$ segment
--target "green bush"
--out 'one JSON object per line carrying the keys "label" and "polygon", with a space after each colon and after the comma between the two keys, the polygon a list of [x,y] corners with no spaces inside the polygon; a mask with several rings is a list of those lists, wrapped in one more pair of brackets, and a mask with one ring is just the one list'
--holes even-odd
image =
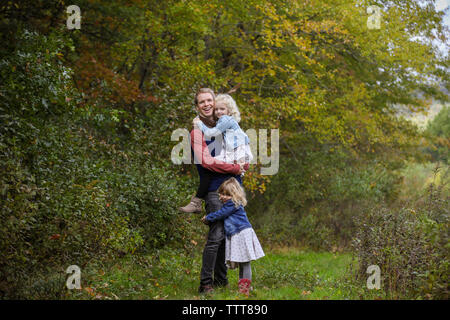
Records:
{"label": "green bush", "polygon": [[431,148],[427,149],[431,154],[434,161],[441,161],[447,164],[449,163],[450,143],[449,141],[450,137],[450,106],[447,105],[443,107],[433,120],[428,123],[426,131],[428,133],[432,136],[433,142]]}
{"label": "green bush", "polygon": [[392,296],[398,296],[420,298],[448,299],[449,253],[449,195],[441,194],[442,186],[437,187],[432,184],[428,190],[428,199],[423,205],[415,207],[391,208],[380,206],[357,219],[357,233],[353,241],[353,247],[356,253],[359,267],[355,273],[356,277],[363,280],[367,278],[366,270],[369,265],[379,265],[381,272],[383,289]]}
{"label": "green bush", "polygon": [[[401,180],[398,174],[393,169],[374,161],[368,160],[354,161],[346,153],[337,151],[332,153],[324,151],[305,151],[303,158],[280,158],[280,172],[274,177],[265,194],[256,196],[249,204],[248,209],[251,215],[252,222],[267,241],[279,244],[290,244],[297,243],[320,249],[331,249],[335,247],[343,248],[349,244],[356,231],[355,218],[364,213],[378,203],[392,201],[397,197]],[[277,224],[271,223],[276,216]]]}
{"label": "green bush", "polygon": [[109,198],[111,198],[113,210],[120,212],[129,218],[129,225],[133,230],[137,230],[144,240],[144,248],[148,250],[154,248],[158,248],[165,245],[169,242],[180,237],[181,233],[177,234],[173,221],[178,218],[177,207],[181,204],[180,190],[172,173],[159,168],[154,168],[148,164],[144,164],[140,167],[129,167],[127,172],[117,173],[112,176],[106,181],[110,190]]}
{"label": "green bush", "polygon": [[34,174],[34,161],[39,152],[36,148],[37,140],[40,136],[43,124],[50,119],[70,111],[73,106],[65,98],[74,93],[70,80],[71,72],[57,57],[67,42],[55,35],[44,37],[32,32],[24,31],[18,40],[16,50],[0,59],[0,76],[2,84],[0,88],[0,116],[2,123],[0,130],[0,147],[1,193],[0,218],[2,222],[0,236],[0,249],[2,253],[0,263],[0,295],[10,292],[16,292],[19,282],[28,277],[32,270],[43,267],[38,265],[41,258],[52,259],[52,254],[46,228],[41,221],[48,221],[48,217],[43,216],[38,199],[42,198],[45,192],[39,182],[39,177]]}
{"label": "green bush", "polygon": [[[74,264],[84,269],[90,264],[141,250],[150,250],[190,236],[192,229],[188,221],[181,220],[175,212],[181,201],[185,186],[163,163],[142,155],[148,146],[132,134],[134,129],[127,135],[121,134],[110,119],[115,114],[105,107],[91,115],[88,108],[78,106],[79,97],[72,87],[71,71],[60,62],[59,53],[71,42],[56,34],[46,37],[26,30],[17,44],[18,49],[0,60],[1,89],[0,116],[3,125],[0,129],[0,218],[0,298],[34,298],[45,299],[62,297],[65,291],[65,268]],[[143,124],[137,121],[129,126]]]}
{"label": "green bush", "polygon": [[275,212],[271,212],[265,213],[253,220],[253,214],[249,214],[249,218],[258,235],[266,245],[273,246],[283,245],[288,246],[294,246],[298,245],[316,249],[328,249],[332,247],[334,243],[334,238],[330,227],[321,223],[318,217],[312,213],[298,213],[286,211],[277,215],[276,219],[277,223],[273,223]]}

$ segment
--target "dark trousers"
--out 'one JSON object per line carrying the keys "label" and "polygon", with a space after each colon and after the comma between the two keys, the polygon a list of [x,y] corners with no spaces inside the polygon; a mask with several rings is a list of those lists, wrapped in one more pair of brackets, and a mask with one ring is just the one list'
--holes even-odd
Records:
{"label": "dark trousers", "polygon": [[[200,198],[205,199],[208,193],[208,192],[210,181],[214,173],[208,170],[204,170],[202,177],[200,180],[200,182],[196,195],[196,197]],[[213,212],[215,211],[210,211]]]}
{"label": "dark trousers", "polygon": [[[207,239],[203,253],[202,265],[200,277],[200,285],[203,286],[208,285],[219,286],[228,284],[227,273],[227,268],[225,262],[225,239],[224,224],[223,219],[210,223]],[[209,192],[205,197],[206,205],[205,209],[207,214],[219,210],[222,206],[219,196],[217,192]]]}

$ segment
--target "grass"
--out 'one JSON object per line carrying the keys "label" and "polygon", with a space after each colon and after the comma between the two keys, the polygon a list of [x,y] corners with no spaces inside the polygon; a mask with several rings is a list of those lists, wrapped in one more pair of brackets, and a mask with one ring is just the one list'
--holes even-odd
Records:
{"label": "grass", "polygon": [[67,299],[167,299],[188,300],[209,299],[232,300],[248,299],[271,300],[343,299],[382,299],[386,298],[379,292],[367,290],[364,283],[356,283],[348,278],[352,256],[348,253],[315,252],[296,248],[282,248],[267,250],[266,256],[252,263],[253,281],[253,290],[248,298],[238,293],[237,285],[238,279],[238,270],[228,270],[229,283],[228,287],[216,289],[214,293],[209,295],[199,295],[197,291],[199,283],[201,264],[201,248],[197,248],[191,252],[166,248],[152,255],[138,258],[133,256],[128,256],[110,265],[106,269],[102,266],[91,267],[82,273],[82,290],[72,290],[67,292]]}

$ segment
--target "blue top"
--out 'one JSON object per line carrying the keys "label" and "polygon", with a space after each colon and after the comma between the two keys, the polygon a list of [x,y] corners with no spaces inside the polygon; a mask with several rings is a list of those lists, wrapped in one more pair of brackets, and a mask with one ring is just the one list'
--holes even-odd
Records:
{"label": "blue top", "polygon": [[[242,182],[241,175],[226,174],[213,171],[206,169],[199,164],[196,164],[197,169],[201,180],[205,172],[207,171],[211,173],[211,177],[208,192],[215,192],[225,180],[227,180],[232,177],[234,177],[242,186]],[[210,144],[214,145],[214,137],[212,137],[209,141],[205,136],[205,141],[208,146],[209,149],[212,157],[214,157],[216,149],[214,148],[211,150]],[[194,158],[194,154],[191,145],[191,153]]]}
{"label": "blue top", "polygon": [[248,219],[245,211],[242,205],[237,208],[232,200],[230,199],[223,204],[222,208],[215,212],[210,213],[206,216],[206,220],[212,222],[219,220],[224,219],[224,227],[226,236],[229,238],[233,235],[247,228],[251,228],[252,227]]}
{"label": "blue top", "polygon": [[245,144],[249,144],[249,138],[240,127],[239,125],[233,117],[228,115],[223,115],[218,120],[215,127],[211,128],[208,127],[201,121],[199,127],[206,136],[213,137],[222,134],[224,135],[225,145],[228,150],[231,151],[237,147]]}

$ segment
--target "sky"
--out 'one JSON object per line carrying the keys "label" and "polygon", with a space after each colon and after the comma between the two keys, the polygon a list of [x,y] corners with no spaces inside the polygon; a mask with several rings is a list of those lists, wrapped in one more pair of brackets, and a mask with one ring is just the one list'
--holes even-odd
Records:
{"label": "sky", "polygon": [[[445,8],[449,6],[449,4],[450,0],[437,0],[435,4],[436,10],[445,10]],[[449,25],[449,12],[447,12],[446,17],[446,24]]]}
{"label": "sky", "polygon": [[[417,124],[420,128],[424,129],[429,121],[435,117],[439,112],[443,106],[440,102],[434,101],[428,110],[427,114],[419,113],[413,113],[407,112],[406,114],[402,114],[405,118]],[[450,28],[450,0],[436,0],[435,7],[437,11],[442,11],[446,10],[445,12],[444,21],[443,19],[444,24]],[[449,53],[445,50],[449,50],[442,44],[437,47],[446,55]]]}
{"label": "sky", "polygon": [[[449,9],[450,4],[450,0],[436,0],[435,5],[436,10],[439,11],[444,11],[445,9],[445,15],[443,20],[444,24],[445,25],[450,28],[450,7]],[[444,46],[439,46],[441,50],[441,51],[445,50]],[[449,54],[447,53],[444,51],[444,54]]]}

